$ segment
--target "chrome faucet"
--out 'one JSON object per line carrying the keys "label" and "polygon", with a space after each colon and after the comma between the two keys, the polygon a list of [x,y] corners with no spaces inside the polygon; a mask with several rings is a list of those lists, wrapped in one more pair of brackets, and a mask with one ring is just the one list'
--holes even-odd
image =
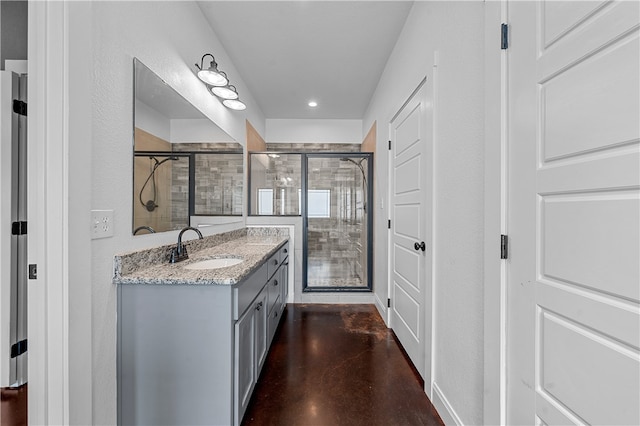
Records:
{"label": "chrome faucet", "polygon": [[188,259],[188,255],[187,250],[182,241],[182,237],[185,232],[189,230],[195,231],[198,235],[199,239],[203,239],[203,236],[199,230],[193,227],[184,227],[180,232],[178,238],[177,246],[171,250],[169,261],[170,263],[174,263],[182,261]]}

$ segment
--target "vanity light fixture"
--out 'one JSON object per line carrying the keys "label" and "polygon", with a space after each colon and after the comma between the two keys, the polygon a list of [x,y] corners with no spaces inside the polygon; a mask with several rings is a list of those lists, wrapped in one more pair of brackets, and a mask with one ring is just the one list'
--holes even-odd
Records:
{"label": "vanity light fixture", "polygon": [[[239,95],[235,86],[229,84],[229,80],[226,74],[217,68],[217,64],[212,54],[206,54],[202,57],[200,65],[194,64],[198,70],[197,75],[204,83],[210,93],[220,99],[225,107],[234,110],[240,111],[246,109],[246,104],[239,99]],[[204,68],[204,61],[207,56],[211,57],[209,68]]]}
{"label": "vanity light fixture", "polygon": [[228,108],[235,110],[245,110],[246,106],[241,100],[237,99],[226,99],[222,101],[223,105],[227,107]]}
{"label": "vanity light fixture", "polygon": [[[217,64],[213,55],[211,54],[206,54],[202,57],[200,65],[195,64],[199,71],[197,73],[198,77],[205,83],[212,86],[226,86],[228,83],[228,79],[225,73],[217,69]],[[209,55],[212,59],[208,68],[204,69],[204,59]]]}
{"label": "vanity light fixture", "polygon": [[308,104],[308,106],[313,108],[318,106],[318,103],[315,101],[309,101]]}
{"label": "vanity light fixture", "polygon": [[209,91],[214,95],[222,99],[236,99],[240,98],[234,85],[227,85],[225,86],[217,86],[209,87]]}

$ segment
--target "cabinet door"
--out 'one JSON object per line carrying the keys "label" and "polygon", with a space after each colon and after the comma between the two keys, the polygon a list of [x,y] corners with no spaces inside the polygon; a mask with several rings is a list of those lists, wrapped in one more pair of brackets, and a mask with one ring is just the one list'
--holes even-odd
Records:
{"label": "cabinet door", "polygon": [[255,307],[249,307],[246,311],[235,324],[235,351],[236,357],[234,367],[234,423],[239,424],[245,411],[250,399],[253,386],[256,380],[255,358],[256,352],[256,331],[255,333],[256,322]]}
{"label": "cabinet door", "polygon": [[268,346],[267,321],[268,319],[268,307],[267,303],[268,295],[267,286],[261,292],[256,299],[254,307],[255,325],[255,367],[256,375],[255,380],[257,381],[259,373],[266,357]]}
{"label": "cabinet door", "polygon": [[281,266],[280,270],[281,270],[280,288],[281,293],[280,298],[280,302],[282,306],[280,310],[283,310],[287,303],[289,285],[288,281],[289,275],[289,258],[287,258]]}

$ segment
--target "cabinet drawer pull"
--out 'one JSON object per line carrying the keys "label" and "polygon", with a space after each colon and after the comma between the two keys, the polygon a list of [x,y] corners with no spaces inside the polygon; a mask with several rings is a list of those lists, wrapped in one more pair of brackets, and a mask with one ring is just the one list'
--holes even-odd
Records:
{"label": "cabinet drawer pull", "polygon": [[277,286],[278,285],[278,281],[276,280],[274,280],[274,286]]}
{"label": "cabinet drawer pull", "polygon": [[278,265],[278,260],[276,259],[274,259],[274,265]]}
{"label": "cabinet drawer pull", "polygon": [[288,253],[288,249],[285,248],[283,251],[286,255]]}
{"label": "cabinet drawer pull", "polygon": [[262,307],[263,306],[263,302],[259,302],[256,306],[256,308],[255,309],[259,311]]}

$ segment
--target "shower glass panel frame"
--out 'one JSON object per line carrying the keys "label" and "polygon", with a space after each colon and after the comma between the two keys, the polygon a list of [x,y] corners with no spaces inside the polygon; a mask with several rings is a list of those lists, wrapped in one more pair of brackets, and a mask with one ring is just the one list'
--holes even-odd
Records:
{"label": "shower glass panel frame", "polygon": [[[348,152],[338,153],[303,153],[302,169],[301,208],[303,231],[303,253],[302,266],[303,292],[372,292],[373,226],[373,153]],[[317,247],[310,247],[310,231],[317,233],[318,229],[312,231],[315,222],[316,227],[323,219],[330,226],[345,227],[341,230],[326,228],[319,230],[325,234],[320,239],[323,247],[320,260],[317,256],[309,256],[319,252]],[[337,252],[338,257],[325,252],[343,241],[328,241],[341,235],[350,242],[353,236],[361,241]],[[320,187],[315,187],[313,174],[322,173],[322,168],[334,171],[330,182],[325,181]],[[354,180],[344,180],[335,170],[353,170]],[[328,270],[328,276],[315,282],[310,281],[309,273],[318,274]],[[330,167],[314,167],[314,164],[323,160],[335,163]],[[354,258],[352,253],[358,251],[356,244],[360,245],[360,259]],[[351,188],[339,183],[352,182]],[[353,285],[356,280],[360,280],[360,285]],[[358,182],[360,174],[364,178]],[[362,265],[362,260],[366,260],[366,265]],[[326,265],[318,264],[327,261]]]}
{"label": "shower glass panel frame", "polygon": [[248,195],[247,206],[248,216],[264,217],[301,216],[301,207],[300,190],[303,186],[303,177],[302,166],[305,154],[298,152],[249,152],[248,167]]}

